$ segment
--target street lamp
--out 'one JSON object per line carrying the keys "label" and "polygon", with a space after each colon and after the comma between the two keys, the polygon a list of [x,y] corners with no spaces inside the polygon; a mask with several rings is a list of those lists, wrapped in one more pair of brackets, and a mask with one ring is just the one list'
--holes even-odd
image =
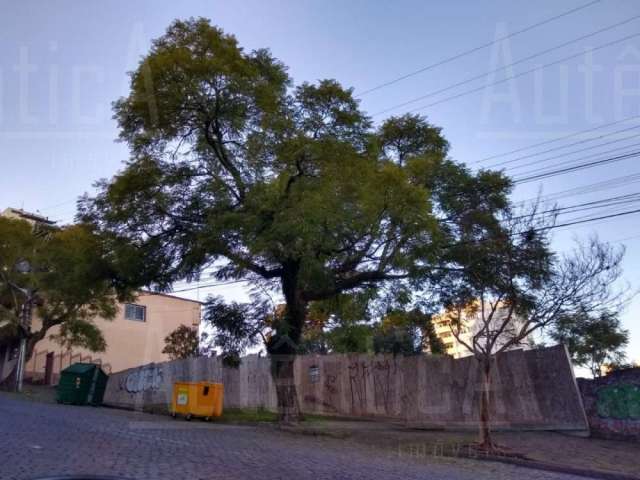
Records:
{"label": "street lamp", "polygon": [[[23,288],[17,285],[12,282],[8,282],[11,287],[22,293],[25,297],[25,301],[23,302],[19,328],[20,337],[19,352],[16,373],[16,383],[15,388],[17,392],[21,392],[23,387],[23,383],[26,359],[26,354],[27,340],[30,334],[32,315],[32,307],[36,292],[35,290],[28,288]],[[28,261],[24,260],[16,264],[16,270],[20,273],[26,274],[31,272],[31,267]]]}

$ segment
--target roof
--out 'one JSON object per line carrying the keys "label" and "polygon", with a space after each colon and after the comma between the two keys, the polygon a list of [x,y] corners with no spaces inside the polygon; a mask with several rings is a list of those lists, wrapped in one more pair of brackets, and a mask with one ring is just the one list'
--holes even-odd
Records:
{"label": "roof", "polygon": [[8,217],[17,217],[28,221],[50,225],[54,225],[55,222],[44,216],[34,213],[30,212],[20,209],[10,207],[4,210],[1,215]]}
{"label": "roof", "polygon": [[141,293],[149,295],[154,295],[161,296],[174,299],[177,300],[188,302],[196,303],[200,305],[204,305],[206,303],[201,301],[186,298],[171,294],[162,292],[155,292],[148,290],[140,290]]}

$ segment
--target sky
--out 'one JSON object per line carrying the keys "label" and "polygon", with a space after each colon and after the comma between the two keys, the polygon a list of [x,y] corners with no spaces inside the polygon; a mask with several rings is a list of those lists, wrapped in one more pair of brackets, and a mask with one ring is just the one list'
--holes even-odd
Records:
{"label": "sky", "polygon": [[[10,206],[39,212],[63,223],[73,220],[76,197],[91,190],[96,179],[112,177],[127,158],[127,147],[115,141],[118,131],[111,112],[111,102],[128,93],[128,73],[173,19],[203,16],[235,36],[246,50],[268,47],[285,64],[296,83],[333,77],[353,90],[376,124],[391,115],[414,111],[440,127],[451,144],[451,157],[472,167],[505,168],[515,179],[636,151],[640,124],[640,4],[635,0],[540,0],[442,1],[400,0],[385,2],[332,0],[244,1],[184,0],[177,2],[111,0],[107,2],[0,0],[0,197],[0,209]],[[512,196],[515,202],[549,194],[561,207],[636,193],[640,184],[640,163],[632,156],[593,167],[517,184]],[[560,252],[570,251],[575,241],[593,236],[626,247],[623,279],[635,289],[640,288],[640,212],[554,229],[552,246]],[[640,300],[638,296],[622,317],[631,334],[628,356],[640,362]],[[640,201],[631,196],[629,202],[559,217],[559,223],[632,211]],[[236,299],[246,294],[240,285],[180,292],[194,299],[213,293]],[[470,49],[474,52],[443,63]]]}

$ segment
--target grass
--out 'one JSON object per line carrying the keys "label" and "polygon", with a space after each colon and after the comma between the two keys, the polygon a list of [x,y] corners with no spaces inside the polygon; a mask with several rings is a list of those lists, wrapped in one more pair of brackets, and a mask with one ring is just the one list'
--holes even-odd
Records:
{"label": "grass", "polygon": [[223,410],[223,415],[217,420],[219,421],[237,423],[246,423],[269,422],[277,422],[277,414],[268,410],[262,408],[254,409],[227,408]]}
{"label": "grass", "polygon": [[[219,421],[233,423],[274,423],[278,421],[278,414],[264,408],[250,409],[228,408],[223,411],[222,416],[217,420]],[[318,415],[304,415],[304,423],[318,422],[325,421],[325,417]]]}

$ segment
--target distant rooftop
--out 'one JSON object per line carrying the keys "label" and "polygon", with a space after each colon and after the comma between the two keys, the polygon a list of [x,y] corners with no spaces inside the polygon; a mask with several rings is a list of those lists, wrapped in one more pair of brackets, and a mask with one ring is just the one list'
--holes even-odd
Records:
{"label": "distant rooftop", "polygon": [[13,208],[6,208],[0,215],[6,217],[11,218],[15,218],[25,220],[32,223],[36,223],[48,225],[53,225],[56,223],[47,217],[38,214],[29,212],[21,209]]}

